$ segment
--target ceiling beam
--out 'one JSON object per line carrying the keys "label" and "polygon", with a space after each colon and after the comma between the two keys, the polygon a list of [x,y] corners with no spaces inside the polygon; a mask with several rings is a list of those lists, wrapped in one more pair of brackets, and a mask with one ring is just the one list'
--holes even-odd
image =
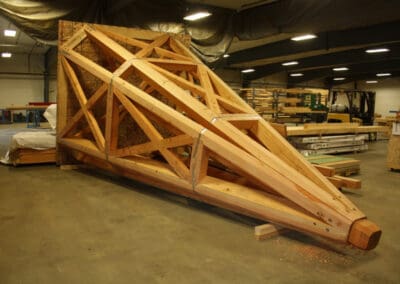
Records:
{"label": "ceiling beam", "polygon": [[292,60],[315,55],[324,54],[359,48],[379,44],[399,42],[400,38],[398,32],[400,29],[400,21],[382,24],[362,28],[340,31],[332,31],[319,34],[317,38],[308,41],[300,42],[296,42],[289,39],[240,51],[231,54],[226,63],[231,67],[243,67],[256,66],[280,62],[284,60]]}
{"label": "ceiling beam", "polygon": [[368,75],[372,79],[377,79],[376,73],[387,72],[391,72],[389,73],[400,71],[400,59],[398,59],[378,61],[379,62],[365,63],[353,64],[348,66],[350,70],[342,72],[336,72],[329,68],[323,68],[312,70],[307,72],[301,77],[292,77],[288,76],[288,84],[300,84],[309,81],[319,79],[336,82],[341,83],[342,85],[343,81],[333,81],[333,78],[338,77],[343,77],[347,79],[344,81],[354,81],[354,78],[361,75]]}
{"label": "ceiling beam", "polygon": [[391,52],[383,53],[369,54],[365,52],[365,48],[358,49],[347,51],[303,58],[300,60],[298,65],[284,66],[280,63],[277,63],[260,66],[256,68],[256,72],[248,75],[248,79],[252,80],[270,75],[275,73],[284,72],[308,72],[311,70],[323,68],[330,68],[351,65],[357,63],[371,63],[379,61],[391,60],[400,58],[400,43],[393,44],[381,45],[383,47],[389,48]]}
{"label": "ceiling beam", "polygon": [[390,78],[396,77],[400,77],[400,70],[396,71],[392,71],[391,74],[393,74],[389,77],[376,77],[376,73],[366,73],[355,75],[350,78],[343,81],[334,81],[330,78],[327,78],[325,83],[330,86],[335,86],[344,84],[349,83],[354,81],[371,80],[377,80],[378,82],[389,79]]}

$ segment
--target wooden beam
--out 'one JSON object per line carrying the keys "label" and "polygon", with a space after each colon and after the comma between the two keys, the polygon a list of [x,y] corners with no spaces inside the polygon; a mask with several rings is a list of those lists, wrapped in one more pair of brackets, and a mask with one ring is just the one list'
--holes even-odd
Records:
{"label": "wooden beam", "polygon": [[78,100],[84,115],[85,116],[92,133],[100,150],[104,150],[105,146],[105,140],[100,128],[92,112],[88,110],[86,106],[87,100],[78,79],[76,75],[71,66],[65,58],[62,58],[62,63],[67,74],[72,88],[74,91],[75,95]]}
{"label": "wooden beam", "polygon": [[118,157],[123,157],[137,155],[145,153],[150,153],[158,150],[162,148],[163,149],[173,148],[186,145],[191,145],[193,142],[193,138],[185,134],[184,134],[173,137],[166,138],[160,141],[150,142],[131,146],[119,149],[113,153],[113,156]]}
{"label": "wooden beam", "polygon": [[203,65],[199,65],[197,70],[200,80],[201,86],[204,88],[205,92],[205,100],[207,105],[213,112],[218,114],[221,113],[215,94],[206,70]]}
{"label": "wooden beam", "polygon": [[63,47],[71,49],[73,49],[81,43],[87,36],[84,27],[83,27],[79,30],[65,42],[63,43]]}
{"label": "wooden beam", "polygon": [[335,176],[329,176],[328,179],[336,188],[340,189],[344,188],[353,189],[360,189],[361,187],[361,182],[360,180],[344,177],[337,175],[333,175]]}
{"label": "wooden beam", "polygon": [[316,164],[312,165],[322,174],[326,177],[331,177],[335,175],[335,168],[330,167],[321,165],[314,165]]}
{"label": "wooden beam", "polygon": [[198,67],[197,65],[191,62],[185,61],[179,60],[181,61],[175,60],[164,59],[156,58],[146,58],[142,60],[148,62],[161,67],[168,70],[173,71],[179,71],[183,70],[186,71],[197,72],[196,71]]}
{"label": "wooden beam", "polygon": [[[159,142],[164,139],[151,122],[136,108],[132,102],[122,94],[118,90],[115,93],[117,97],[141,128],[151,141]],[[185,165],[174,153],[169,150],[159,146],[158,150],[167,161],[171,167],[175,170],[178,175],[187,180],[191,179],[190,178],[190,174],[188,169]]]}
{"label": "wooden beam", "polygon": [[148,46],[144,48],[135,54],[136,57],[139,58],[145,57],[151,54],[151,53],[155,47],[159,47],[166,43],[169,39],[170,38],[169,35],[165,34],[157,38],[151,43],[147,45]]}
{"label": "wooden beam", "polygon": [[[72,118],[69,122],[65,127],[60,127],[60,128],[58,136],[61,137],[65,137],[78,123],[84,116],[84,112],[81,108]],[[96,91],[89,99],[86,104],[86,108],[90,110],[96,103],[106,92],[108,88],[108,84],[104,83],[103,83],[101,87],[98,89]]]}
{"label": "wooden beam", "polygon": [[128,36],[111,31],[109,29],[100,27],[101,26],[96,26],[96,29],[98,29],[103,33],[112,39],[118,41],[123,42],[129,45],[140,48],[142,49],[147,47],[148,45],[149,44],[145,42]]}
{"label": "wooden beam", "polygon": [[165,49],[159,47],[155,47],[154,50],[160,57],[164,57],[177,60],[180,60],[192,62],[191,58],[187,57],[188,56],[181,55],[178,53],[169,51]]}
{"label": "wooden beam", "polygon": [[191,172],[193,189],[195,190],[196,185],[199,184],[204,177],[207,176],[208,162],[208,153],[201,140],[201,134],[200,134],[195,143],[192,149],[190,166],[190,170]]}

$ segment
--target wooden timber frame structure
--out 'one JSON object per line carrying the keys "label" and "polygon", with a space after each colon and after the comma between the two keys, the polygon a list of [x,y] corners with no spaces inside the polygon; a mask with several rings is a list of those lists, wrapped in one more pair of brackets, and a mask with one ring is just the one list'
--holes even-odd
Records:
{"label": "wooden timber frame structure", "polygon": [[273,126],[264,120],[233,91],[213,72],[192,54],[188,47],[189,39],[182,35],[173,35],[127,28],[61,21],[59,27],[58,98],[58,164],[63,165],[71,163],[71,158],[175,193],[309,234],[321,236],[344,243],[350,243],[362,249],[372,249],[377,245],[381,234],[379,227],[367,219],[365,215],[283,138]]}

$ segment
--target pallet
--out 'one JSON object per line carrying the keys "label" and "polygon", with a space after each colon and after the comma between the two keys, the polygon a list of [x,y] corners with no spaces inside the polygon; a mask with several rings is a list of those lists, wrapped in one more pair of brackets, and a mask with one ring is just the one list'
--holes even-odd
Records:
{"label": "pallet", "polygon": [[348,242],[362,249],[373,249],[378,243],[381,232],[360,210],[284,139],[273,126],[264,120],[213,72],[191,53],[181,36],[124,28],[62,21],[59,26],[58,101],[58,164],[71,164],[71,159],[156,186],[175,193],[309,234],[317,235],[344,243]]}
{"label": "pallet", "polygon": [[335,170],[335,174],[346,176],[350,176],[350,175],[359,173],[360,169],[360,164],[361,164],[360,160],[355,159],[329,155],[312,155],[305,157],[309,162],[316,165],[320,165],[333,168]]}

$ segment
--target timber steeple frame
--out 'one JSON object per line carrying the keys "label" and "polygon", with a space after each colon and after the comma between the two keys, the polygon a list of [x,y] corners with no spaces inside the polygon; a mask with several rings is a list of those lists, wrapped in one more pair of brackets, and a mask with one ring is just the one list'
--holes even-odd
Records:
{"label": "timber steeple frame", "polygon": [[61,21],[59,35],[58,90],[58,116],[57,135],[59,164],[66,163],[68,155],[86,163],[186,196],[300,231],[321,236],[342,242],[349,242],[362,249],[373,249],[377,244],[381,234],[380,228],[373,223],[327,179],[298,153],[269,123],[264,120],[232,90],[211,70],[192,54],[183,41],[188,40],[183,36],[166,34],[141,30]]}

